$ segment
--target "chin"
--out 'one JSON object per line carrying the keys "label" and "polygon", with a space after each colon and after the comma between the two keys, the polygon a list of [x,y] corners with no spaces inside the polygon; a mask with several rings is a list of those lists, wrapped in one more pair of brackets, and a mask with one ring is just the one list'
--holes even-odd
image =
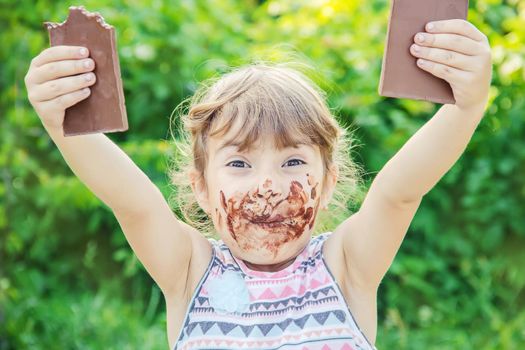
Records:
{"label": "chin", "polygon": [[237,235],[236,240],[228,233],[224,235],[221,233],[222,239],[236,257],[254,264],[277,264],[296,256],[301,252],[308,243],[311,236],[311,232],[305,232],[297,237],[289,234],[269,233],[262,230],[257,230],[253,232]]}

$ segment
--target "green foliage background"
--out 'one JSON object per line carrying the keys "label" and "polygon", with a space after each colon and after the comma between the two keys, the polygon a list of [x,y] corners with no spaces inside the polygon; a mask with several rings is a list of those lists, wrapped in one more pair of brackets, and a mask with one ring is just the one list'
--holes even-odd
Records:
{"label": "green foliage background", "polygon": [[[198,81],[254,58],[281,59],[295,53],[304,58],[317,69],[316,81],[329,92],[331,107],[337,108],[343,125],[357,124],[360,147],[356,161],[364,165],[371,179],[391,157],[442,105],[421,101],[385,98],[377,94],[389,9],[388,0],[274,0],[86,1],[77,4],[64,1],[0,1],[0,325],[0,349],[164,349],[167,345],[165,313],[162,295],[133,254],[111,212],[71,172],[28,103],[23,79],[31,59],[48,46],[47,32],[42,28],[42,21],[61,22],[66,19],[69,5],[85,5],[89,11],[99,11],[116,30],[130,128],[128,132],[107,135],[119,144],[168,197],[170,193],[166,171],[166,160],[172,147],[167,140],[170,113],[181,100],[194,92]],[[489,108],[463,156],[424,199],[395,260],[378,292],[379,324],[376,347],[382,349],[521,349],[525,343],[525,202],[525,113],[524,84],[525,2],[518,0],[471,0],[467,18],[489,37],[493,53],[494,72]]]}

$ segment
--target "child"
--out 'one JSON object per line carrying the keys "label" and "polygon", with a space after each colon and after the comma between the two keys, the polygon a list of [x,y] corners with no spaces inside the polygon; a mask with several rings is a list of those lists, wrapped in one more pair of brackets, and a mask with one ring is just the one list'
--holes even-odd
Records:
{"label": "child", "polygon": [[[434,35],[428,33],[417,56],[433,61],[424,69],[451,82],[457,105],[445,105],[385,166],[375,178],[359,211],[340,223],[335,230],[312,237],[318,215],[328,207],[339,179],[358,184],[357,166],[341,156],[345,154],[344,131],[335,121],[320,90],[302,74],[285,66],[258,64],[242,67],[225,75],[210,87],[199,90],[183,120],[189,143],[187,166],[171,172],[177,186],[189,182],[195,200],[211,221],[220,240],[205,238],[187,209],[184,215],[193,227],[176,218],[160,192],[120,149],[103,134],[63,137],[61,130],[65,109],[89,96],[83,89],[93,84],[96,78],[85,79],[95,64],[79,47],[59,46],[46,49],[33,60],[25,80],[29,98],[49,134],[76,175],[104,202],[112,209],[134,251],[163,292],[167,304],[168,336],[171,349],[374,349],[376,333],[376,291],[399,247],[422,198],[458,159],[483,115],[490,82],[490,52],[486,38],[469,23],[461,20],[435,22]],[[104,177],[92,169],[104,169]]]}

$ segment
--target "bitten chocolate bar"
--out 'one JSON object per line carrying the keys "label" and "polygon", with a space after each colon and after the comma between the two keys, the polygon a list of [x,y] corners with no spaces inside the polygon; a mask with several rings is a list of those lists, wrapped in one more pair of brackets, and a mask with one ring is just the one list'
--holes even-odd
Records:
{"label": "bitten chocolate bar", "polygon": [[417,57],[411,54],[410,48],[414,41],[415,35],[419,32],[426,32],[425,27],[428,22],[440,20],[457,19],[467,20],[468,0],[391,0],[390,15],[389,19],[387,37],[382,64],[381,76],[378,91],[381,96],[422,100],[446,104],[456,104],[451,87],[448,82],[424,70],[416,65]]}
{"label": "bitten chocolate bar", "polygon": [[118,55],[116,48],[116,39],[114,27],[106,23],[100,14],[87,11],[83,6],[70,6],[68,18],[62,23],[43,22],[49,32],[50,46],[63,45],[83,46],[89,48],[90,56],[95,62],[95,67],[93,71],[96,76],[96,82],[91,87],[91,93],[89,97],[66,109],[63,126],[64,136],[122,131],[128,130],[128,123],[121,77]]}

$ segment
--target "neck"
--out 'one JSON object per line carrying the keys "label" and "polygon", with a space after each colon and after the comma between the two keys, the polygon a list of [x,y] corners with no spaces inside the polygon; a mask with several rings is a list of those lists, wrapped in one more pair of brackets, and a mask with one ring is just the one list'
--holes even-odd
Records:
{"label": "neck", "polygon": [[294,257],[290,259],[280,263],[274,264],[253,264],[244,260],[242,261],[244,262],[246,266],[252,270],[264,272],[277,272],[282,270],[291,265],[295,261],[296,257]]}

